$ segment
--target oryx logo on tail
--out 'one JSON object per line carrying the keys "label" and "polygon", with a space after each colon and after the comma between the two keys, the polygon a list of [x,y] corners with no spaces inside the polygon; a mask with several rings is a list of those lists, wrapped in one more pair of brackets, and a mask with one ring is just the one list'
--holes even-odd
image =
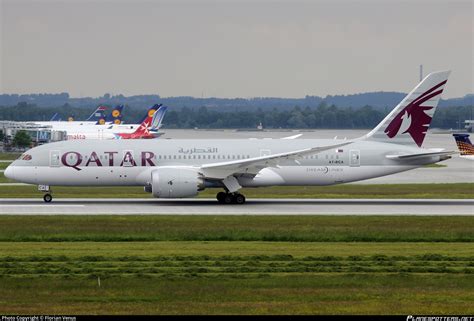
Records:
{"label": "oryx logo on tail", "polygon": [[450,71],[441,71],[428,74],[413,90],[411,90],[406,96],[372,131],[367,134],[364,138],[368,140],[376,141],[395,144],[408,145],[422,147],[423,142],[435,112],[442,93],[445,87]]}
{"label": "oryx logo on tail", "polygon": [[423,106],[422,104],[439,95],[443,92],[443,86],[448,81],[446,80],[431,88],[425,92],[406,106],[404,109],[399,112],[387,127],[384,132],[391,138],[395,137],[398,133],[402,134],[409,133],[417,145],[421,146],[432,119],[432,117],[425,112],[432,109],[436,106]]}

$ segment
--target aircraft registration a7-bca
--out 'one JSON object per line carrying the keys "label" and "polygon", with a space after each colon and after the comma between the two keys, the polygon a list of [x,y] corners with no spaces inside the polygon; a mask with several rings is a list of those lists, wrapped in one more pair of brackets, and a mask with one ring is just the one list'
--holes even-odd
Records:
{"label": "aircraft registration a7-bca", "polygon": [[51,202],[50,186],[109,186],[138,185],[159,198],[178,198],[193,197],[206,188],[219,187],[225,189],[216,196],[220,203],[245,203],[245,197],[237,191],[244,187],[311,185],[328,185],[362,180],[401,172],[448,159],[453,152],[448,151],[424,149],[422,144],[449,74],[445,71],[430,74],[415,87],[371,132],[360,138],[348,140],[298,139],[189,139],[124,140],[102,141],[97,140],[57,142],[36,147],[26,152],[6,169],[5,176],[25,183],[36,184],[45,192],[44,201]]}

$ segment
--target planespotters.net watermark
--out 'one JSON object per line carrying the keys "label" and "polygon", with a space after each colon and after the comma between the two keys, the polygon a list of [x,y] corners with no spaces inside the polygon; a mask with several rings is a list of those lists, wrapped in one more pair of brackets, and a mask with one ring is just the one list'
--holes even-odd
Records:
{"label": "planespotters.net watermark", "polygon": [[0,321],[76,321],[76,317],[74,316],[69,316],[51,315],[53,316],[47,315],[35,315],[23,316],[20,315],[16,316],[2,316]]}
{"label": "planespotters.net watermark", "polygon": [[406,321],[474,321],[474,316],[416,316],[408,315],[406,319]]}

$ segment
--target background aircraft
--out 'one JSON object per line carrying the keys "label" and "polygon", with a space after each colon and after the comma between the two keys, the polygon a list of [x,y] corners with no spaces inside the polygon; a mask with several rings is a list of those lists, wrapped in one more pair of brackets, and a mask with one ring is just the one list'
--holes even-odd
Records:
{"label": "background aircraft", "polygon": [[124,107],[123,105],[117,105],[109,114],[105,115],[101,115],[96,124],[98,125],[111,124],[118,125],[122,124],[122,120],[123,116],[122,112]]}
{"label": "background aircraft", "polygon": [[454,137],[457,145],[460,152],[460,157],[465,159],[474,160],[474,146],[471,142],[469,138],[470,134],[453,134]]}
{"label": "background aircraft", "polygon": [[[368,135],[352,140],[295,139],[256,139],[156,140],[94,141],[81,142],[67,141],[48,144],[30,149],[4,171],[6,177],[27,183],[41,185],[42,190],[50,191],[50,186],[59,185],[74,186],[141,185],[156,198],[175,198],[192,197],[205,188],[213,187],[224,188],[217,195],[218,202],[243,204],[246,198],[238,192],[243,187],[254,187],[278,185],[327,185],[357,181],[396,173],[448,159],[453,152],[448,151],[423,149],[423,142],[450,72],[438,72],[427,75]],[[49,192],[43,197],[47,203],[53,198]]]}
{"label": "background aircraft", "polygon": [[[93,113],[88,117],[86,121],[73,121],[75,120],[67,121],[63,121],[59,118],[56,112],[49,121],[34,121],[28,123],[33,123],[42,126],[67,126],[88,125],[92,125],[96,124],[101,118],[105,118],[106,116],[105,114],[107,107],[100,104]],[[71,119],[73,117],[68,117]]]}
{"label": "background aircraft", "polygon": [[158,131],[158,127],[153,127],[152,125],[155,114],[161,119],[155,120],[156,124],[161,124],[162,119],[166,113],[162,112],[156,113],[157,110],[164,109],[166,112],[167,107],[160,105],[154,105],[148,109],[143,120],[140,124],[102,125],[83,126],[65,127],[61,130],[66,130],[68,140],[82,139],[130,139],[151,138],[155,138],[161,135]]}

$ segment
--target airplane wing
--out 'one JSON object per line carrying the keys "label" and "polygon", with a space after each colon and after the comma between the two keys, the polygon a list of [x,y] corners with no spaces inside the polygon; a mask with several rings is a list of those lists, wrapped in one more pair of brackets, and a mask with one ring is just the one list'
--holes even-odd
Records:
{"label": "airplane wing", "polygon": [[297,159],[307,155],[318,153],[327,150],[338,148],[349,144],[352,142],[346,142],[346,143],[310,148],[288,152],[268,155],[246,159],[237,160],[225,162],[206,164],[200,167],[200,171],[206,178],[213,179],[224,179],[232,175],[239,175],[237,176],[246,175],[254,176],[262,169],[268,167],[277,167],[281,161],[294,159],[298,163]]}
{"label": "airplane wing", "polygon": [[[401,160],[419,160],[423,158],[435,156],[438,156],[443,157],[443,156],[447,157],[455,153],[454,151],[432,151],[434,152],[420,153],[413,154],[397,155],[386,155],[386,158],[390,159]],[[446,157],[442,160],[447,159]]]}
{"label": "airplane wing", "polygon": [[296,134],[298,135],[289,136],[281,138],[282,139],[288,140],[295,139],[296,139],[302,136],[304,134]]}

